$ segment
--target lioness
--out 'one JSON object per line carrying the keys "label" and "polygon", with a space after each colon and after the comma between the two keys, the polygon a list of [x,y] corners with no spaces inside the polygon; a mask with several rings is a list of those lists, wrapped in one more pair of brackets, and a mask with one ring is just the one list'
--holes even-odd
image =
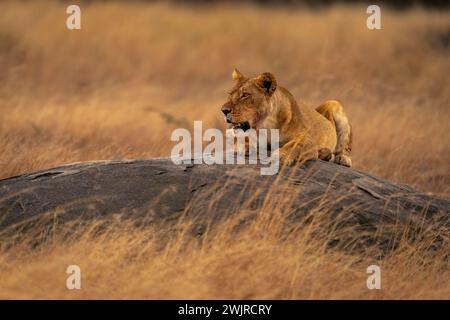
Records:
{"label": "lioness", "polygon": [[280,141],[279,155],[281,164],[291,165],[313,159],[331,160],[338,164],[350,167],[352,163],[350,157],[352,138],[351,126],[341,104],[333,100],[327,101],[315,109],[308,107],[301,103],[297,103],[291,93],[283,87],[279,86],[273,74],[266,72],[254,78],[246,78],[236,68],[232,74],[235,84],[230,92],[228,101],[222,106],[221,110],[225,116],[226,122],[231,124],[231,128],[246,130],[252,128],[256,130],[261,129],[279,129]]}

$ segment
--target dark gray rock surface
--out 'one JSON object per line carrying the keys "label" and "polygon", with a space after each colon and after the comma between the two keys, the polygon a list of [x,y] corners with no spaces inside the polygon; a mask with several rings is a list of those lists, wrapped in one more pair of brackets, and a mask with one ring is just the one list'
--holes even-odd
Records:
{"label": "dark gray rock surface", "polygon": [[[394,225],[411,225],[421,228],[431,220],[447,233],[450,229],[450,200],[418,193],[408,187],[399,185],[356,170],[321,161],[311,161],[299,168],[287,167],[274,176],[262,176],[257,165],[175,165],[169,158],[121,161],[100,161],[76,163],[51,169],[0,180],[0,231],[8,227],[26,224],[46,215],[63,222],[82,217],[109,217],[113,215],[139,220],[144,218],[146,222],[170,221],[184,215],[200,221],[218,221],[242,209],[244,201],[247,212],[256,214],[262,210],[278,209],[284,212],[288,221],[296,221],[312,210],[319,209],[328,213],[332,217],[341,214],[346,215],[346,223],[379,236],[378,227],[382,222]],[[277,207],[277,201],[267,202],[269,198],[278,200],[282,208]]]}

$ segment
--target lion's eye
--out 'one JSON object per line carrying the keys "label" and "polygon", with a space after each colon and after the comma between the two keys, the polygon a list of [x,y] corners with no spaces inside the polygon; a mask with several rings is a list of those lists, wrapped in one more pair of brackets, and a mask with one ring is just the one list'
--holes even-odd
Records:
{"label": "lion's eye", "polygon": [[241,100],[246,98],[250,96],[250,94],[245,92],[243,93],[242,94],[240,97]]}

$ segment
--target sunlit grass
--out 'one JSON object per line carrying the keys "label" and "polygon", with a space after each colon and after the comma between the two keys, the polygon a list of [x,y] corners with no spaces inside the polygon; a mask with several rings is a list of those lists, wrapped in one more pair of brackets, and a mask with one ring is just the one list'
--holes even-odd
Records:
{"label": "sunlit grass", "polygon": [[[236,66],[246,75],[272,71],[280,84],[311,106],[316,106],[328,98],[342,101],[354,129],[353,163],[356,168],[414,188],[448,197],[450,193],[449,143],[450,63],[448,48],[433,40],[449,30],[449,12],[427,12],[417,9],[402,13],[383,9],[382,31],[369,31],[365,26],[365,7],[337,7],[316,11],[298,8],[212,6],[194,7],[136,2],[82,3],[82,31],[68,31],[65,27],[65,3],[54,1],[1,1],[0,6],[0,178],[77,161],[107,159],[145,158],[170,155],[170,135],[174,128],[191,126],[194,120],[204,120],[203,127],[226,128],[219,110],[231,85],[231,72]],[[259,219],[238,234],[222,232],[213,233],[200,243],[176,232],[164,250],[160,245],[161,230],[136,228],[126,223],[113,224],[103,236],[93,235],[91,226],[77,230],[78,237],[68,240],[63,230],[38,250],[31,250],[25,243],[0,251],[0,298],[394,298],[450,298],[450,289],[447,247],[431,255],[418,243],[405,243],[378,263],[383,267],[382,291],[369,291],[366,287],[366,267],[374,262],[370,250],[359,256],[340,251],[321,250],[329,236],[310,238],[307,232],[284,242]],[[83,290],[75,292],[67,290],[65,269],[68,264],[80,264],[83,274]]]}

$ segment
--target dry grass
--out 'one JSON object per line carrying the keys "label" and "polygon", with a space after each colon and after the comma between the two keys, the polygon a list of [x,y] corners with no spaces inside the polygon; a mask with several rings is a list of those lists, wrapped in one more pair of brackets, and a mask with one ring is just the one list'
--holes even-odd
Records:
{"label": "dry grass", "polygon": [[[191,126],[193,120],[203,119],[205,127],[225,128],[219,111],[230,85],[230,72],[235,66],[248,75],[270,70],[298,98],[314,106],[327,99],[338,99],[343,103],[352,122],[355,134],[354,167],[420,190],[448,197],[450,193],[449,146],[450,61],[448,47],[439,39],[450,30],[450,13],[427,12],[417,9],[403,13],[383,10],[382,31],[369,31],[365,26],[365,7],[336,7],[321,11],[243,6],[194,8],[164,4],[124,3],[82,3],[82,31],[68,31],[65,27],[65,8],[62,2],[2,2],[0,9],[0,178],[66,163],[84,160],[138,158],[168,155],[172,146],[169,140],[173,128]],[[320,238],[313,241],[305,236],[281,244],[275,235],[262,236],[251,228],[234,238],[223,233],[212,235],[209,242],[190,246],[177,246],[184,241],[181,233],[162,251],[155,244],[159,232],[114,226],[106,237],[93,239],[93,235],[85,229],[77,240],[64,241],[56,236],[40,250],[29,251],[25,245],[3,250],[0,256],[0,298],[71,298],[118,297],[143,298],[450,298],[450,273],[442,252],[428,257],[418,244],[406,244],[380,262],[383,272],[383,291],[367,291],[365,267],[374,262],[370,255],[348,256],[341,252],[324,252]],[[76,262],[84,269],[83,290],[74,293],[65,289],[65,267]]]}
{"label": "dry grass", "polygon": [[[415,244],[402,239],[398,248],[382,258],[377,258],[377,248],[366,248],[359,255],[347,254],[344,250],[330,249],[328,245],[330,239],[336,236],[337,232],[323,229],[324,221],[315,212],[312,222],[304,227],[301,231],[281,240],[283,222],[277,210],[269,210],[260,211],[257,219],[248,224],[237,233],[234,231],[243,213],[209,231],[201,238],[192,238],[189,234],[189,223],[183,222],[167,237],[168,230],[148,227],[140,228],[121,220],[89,223],[82,228],[77,224],[53,229],[52,235],[29,237],[10,250],[3,249],[0,258],[0,298],[53,298],[161,299],[373,299],[448,299],[450,295],[450,270],[448,266],[449,241],[441,250],[432,253],[427,249],[434,237],[425,237]],[[67,290],[65,268],[74,264],[81,268],[81,290]],[[381,266],[381,290],[368,290],[366,286],[367,277],[366,268],[374,264]],[[46,243],[36,250],[35,244],[37,239],[45,239]]]}

